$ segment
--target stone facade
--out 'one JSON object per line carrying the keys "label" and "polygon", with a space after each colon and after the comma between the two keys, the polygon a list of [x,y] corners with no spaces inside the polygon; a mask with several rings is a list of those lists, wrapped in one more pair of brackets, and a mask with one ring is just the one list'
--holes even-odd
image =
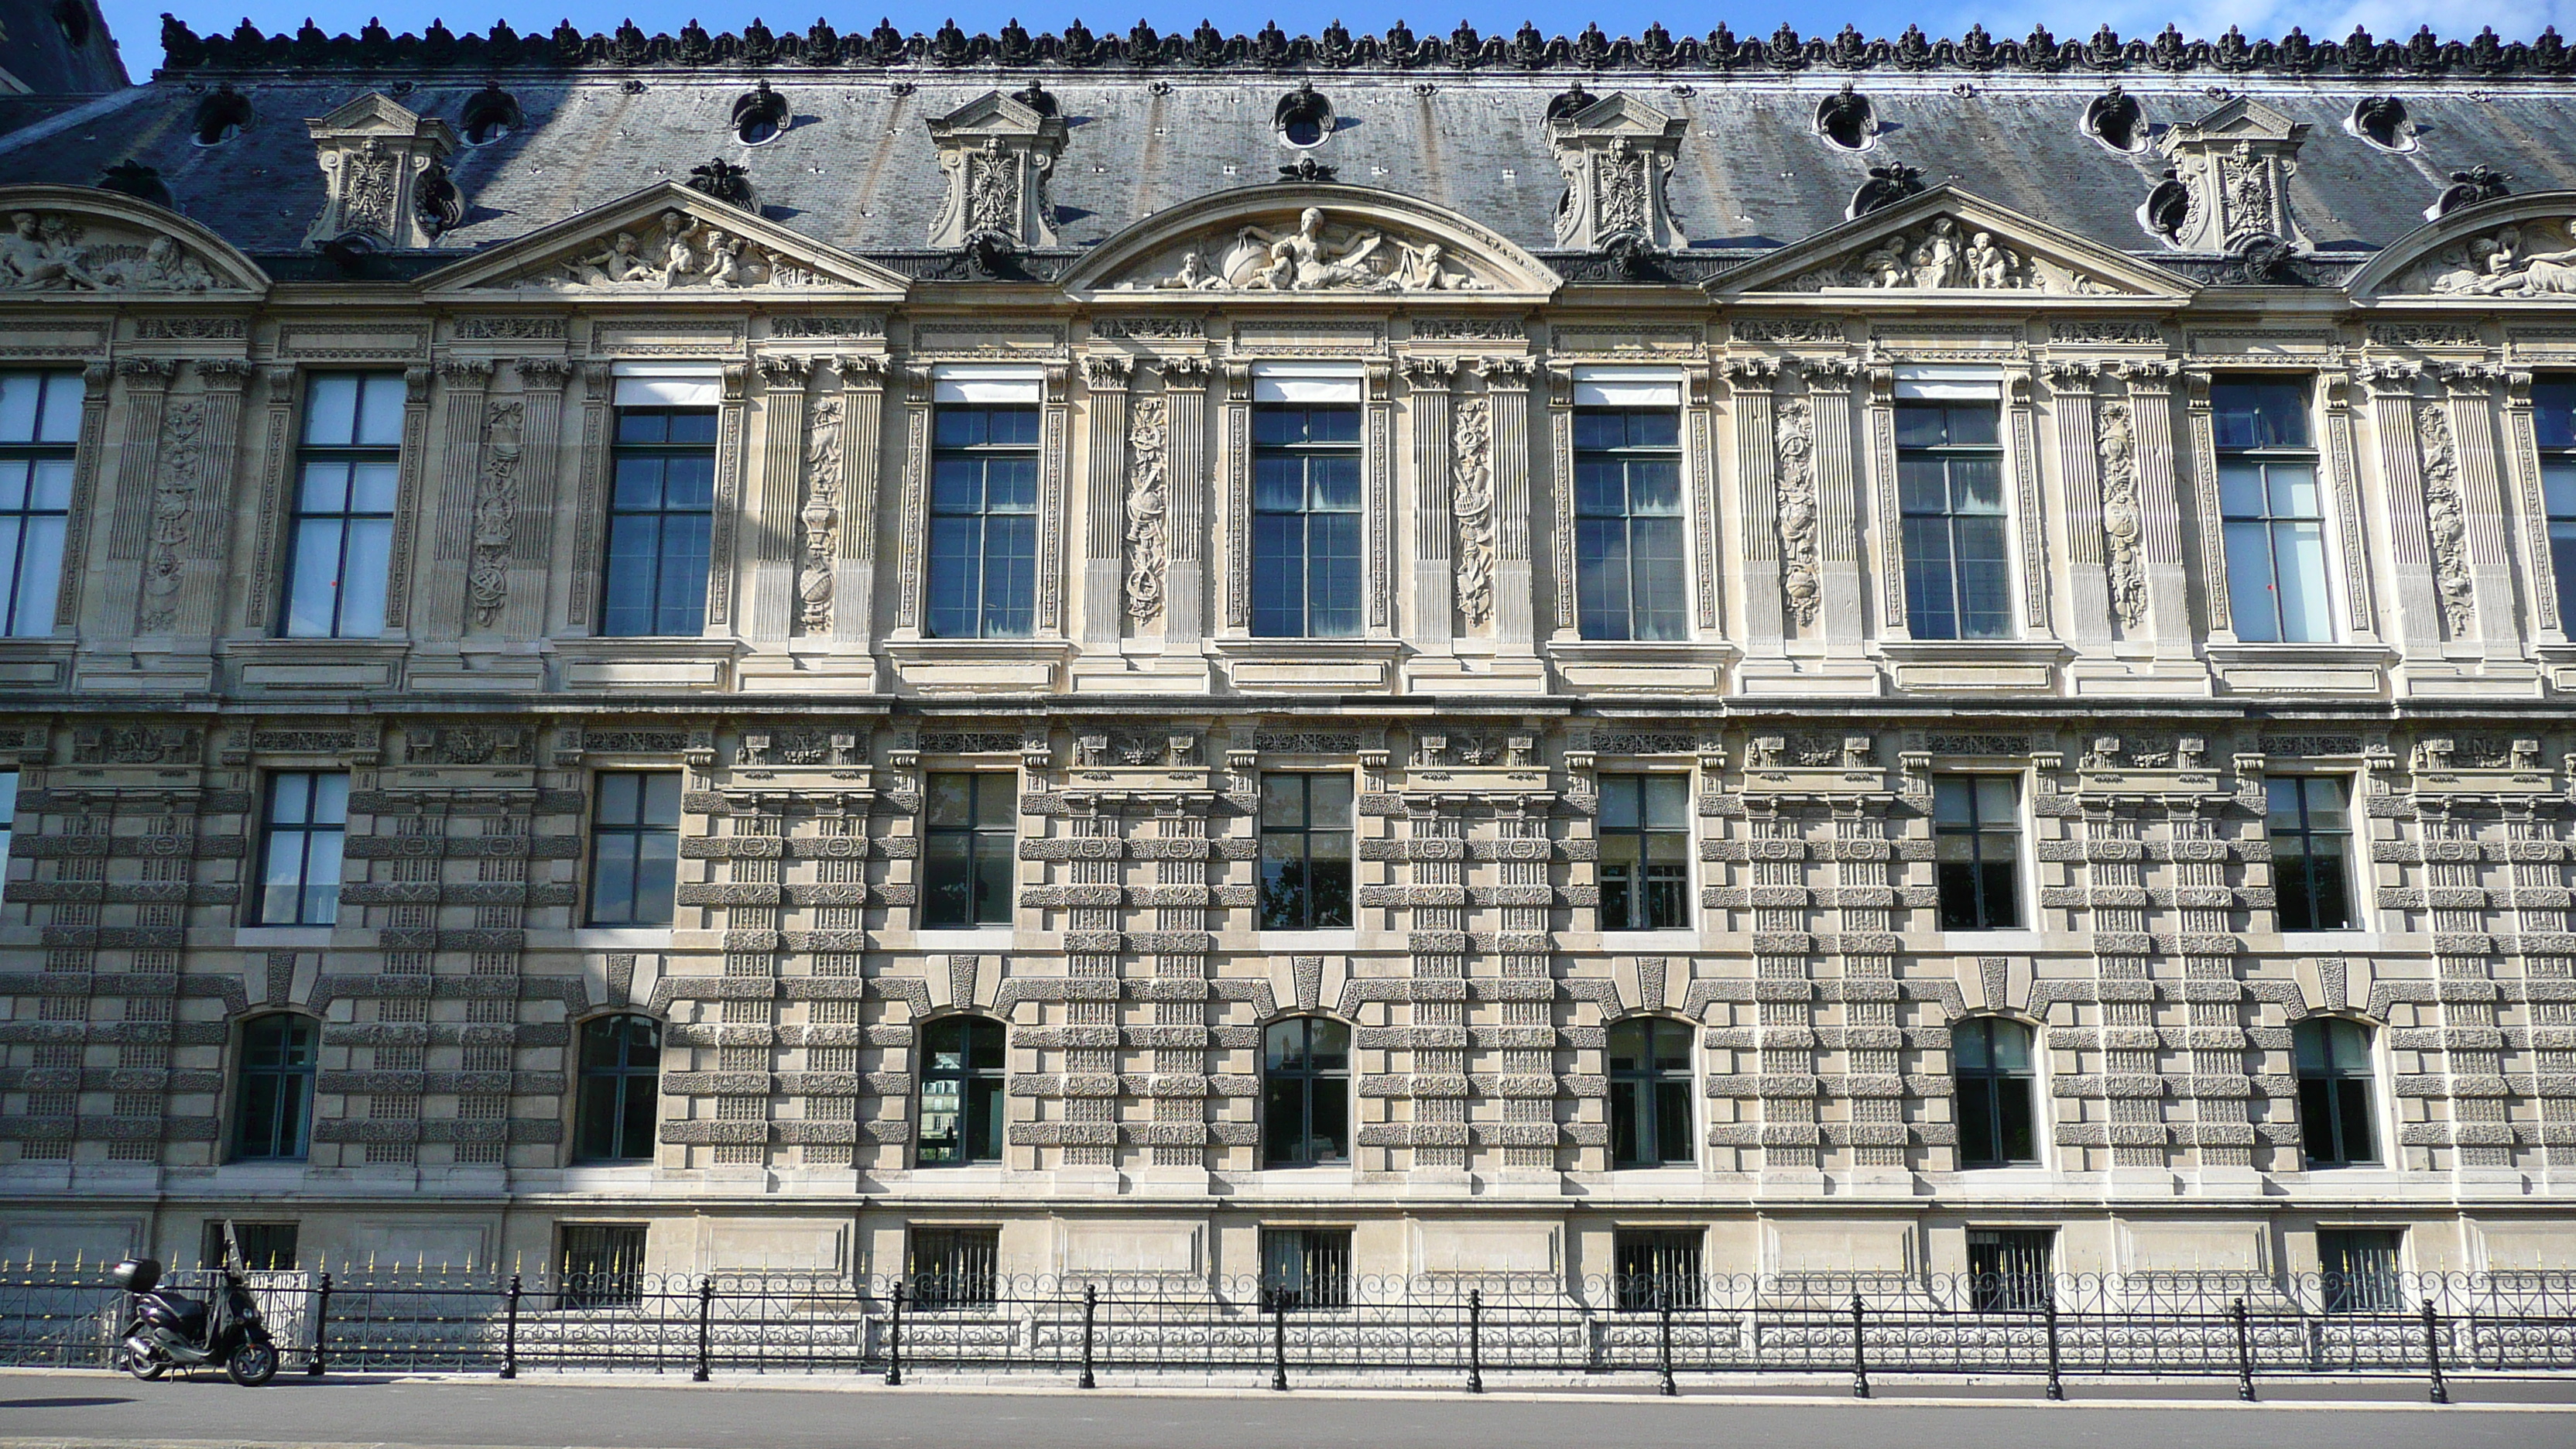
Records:
{"label": "stone facade", "polygon": [[[2392,226],[2339,184],[2378,154],[2337,118],[2367,96],[2446,100],[2432,72],[2469,61],[2037,43],[1887,54],[1790,41],[1622,43],[1571,92],[1542,42],[1508,77],[1401,66],[1372,38],[1281,52],[1330,106],[1264,69],[1268,41],[1075,61],[1070,39],[831,38],[834,93],[923,94],[881,144],[919,181],[912,207],[864,223],[762,147],[787,144],[822,39],[471,39],[531,145],[508,165],[593,166],[569,132],[620,97],[659,107],[775,81],[790,113],[779,141],[725,142],[743,173],[617,178],[596,203],[546,209],[520,172],[484,171],[454,36],[375,45],[387,69],[325,86],[299,70],[327,39],[181,36],[134,107],[243,99],[251,130],[204,149],[201,188],[259,162],[321,193],[295,216],[235,226],[46,170],[84,163],[41,137],[0,138],[0,369],[80,388],[57,626],[0,642],[0,749],[17,773],[0,939],[0,1254],[93,1258],[139,1245],[192,1257],[202,1220],[299,1223],[304,1254],[488,1262],[550,1259],[565,1224],[645,1225],[647,1262],[902,1272],[911,1234],[998,1227],[1008,1272],[1253,1273],[1265,1226],[1351,1229],[1358,1271],[1612,1272],[1627,1229],[1702,1229],[1711,1272],[1957,1271],[1972,1227],[2053,1228],[2067,1270],[2311,1269],[2320,1228],[2401,1228],[2409,1267],[2561,1267],[2576,1176],[2576,663],[2557,596],[2535,390],[2576,374],[2575,180],[2557,153],[2439,156],[2525,179]],[[1348,638],[1257,633],[1253,419],[1268,379],[1331,379],[1358,409],[1358,625]],[[1034,402],[1038,528],[1025,635],[951,639],[931,626],[933,476],[942,391],[1004,377]],[[313,378],[401,378],[382,632],[285,637],[300,442]],[[682,378],[714,412],[702,628],[622,638],[602,630],[620,386]],[[1650,641],[1588,637],[1576,425],[1594,389],[1667,388],[1682,506],[1678,632]],[[1996,421],[2009,635],[1968,641],[1910,622],[1896,421],[1909,400],[1979,398]],[[2308,399],[2328,621],[2321,637],[2261,643],[2232,602],[2218,391],[2287,382]],[[1929,186],[1902,163],[1903,133],[1872,128],[1984,81],[2055,108],[2068,145],[2134,179],[2147,229],[2063,216],[2015,157]],[[1440,203],[1472,189],[1382,174],[1341,123],[1409,108],[1434,82],[1474,94],[1572,211]],[[1234,183],[1126,196],[1107,218],[1090,116],[1116,89],[1253,94],[1229,139],[1261,163]],[[1307,772],[1355,785],[1355,922],[1347,930],[1260,928],[1262,781]],[[1008,920],[959,931],[924,928],[925,789],[947,772],[1006,777],[1016,797]],[[591,927],[604,771],[682,775],[675,918],[669,927]],[[1347,1164],[1265,1166],[1264,1028],[1311,1014],[1352,1028]],[[1621,931],[1602,916],[1605,779],[1688,782],[1686,924]],[[918,1164],[922,1025],[974,1012],[1008,1024],[1001,1161]],[[346,861],[330,926],[245,925],[282,771],[346,774]],[[1938,781],[1965,772],[2010,778],[2019,800],[2020,926],[1943,930]],[[2349,930],[2283,934],[2267,782],[2326,777],[2350,791],[2356,838]],[[1693,1161],[1614,1168],[1606,1032],[1639,1015],[1689,1022]],[[1993,1014],[2037,1031],[2034,1166],[1967,1169],[1954,1110],[1952,1028]],[[576,1161],[579,1024],[637,1012],[661,1025],[659,1100],[649,1161]],[[2320,1015],[2366,1024],[2380,1164],[2314,1170],[2302,1139],[2294,1031]],[[248,1161],[238,1151],[244,1022],[300,1012],[319,1024],[308,1151]],[[1697,168],[1730,148],[1807,148],[1816,225],[1749,241]],[[2185,216],[2153,229],[2163,193],[2100,102],[2098,70],[2164,121]],[[1787,134],[1712,134],[1693,88],[1797,99]],[[2564,55],[2543,45],[2487,68],[2516,105],[2562,104]]]}

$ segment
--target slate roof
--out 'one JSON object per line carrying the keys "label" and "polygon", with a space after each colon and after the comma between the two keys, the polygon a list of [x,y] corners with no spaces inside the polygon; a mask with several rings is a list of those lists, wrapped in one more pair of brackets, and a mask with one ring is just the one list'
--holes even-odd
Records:
{"label": "slate roof", "polygon": [[[1548,102],[1578,79],[1596,95],[1622,90],[1690,123],[1670,194],[1695,251],[1740,256],[1834,226],[1871,166],[1898,162],[2077,234],[2153,259],[2171,256],[2135,216],[2165,161],[2115,153],[2078,129],[2086,105],[2117,79],[2158,127],[2203,116],[2229,95],[2250,95],[2312,128],[2290,194],[2320,253],[2363,255],[2413,230],[2452,172],[2482,164],[2512,174],[2515,193],[2576,188],[2576,74],[2553,33],[2529,48],[2451,46],[2310,48],[2297,66],[2273,46],[2269,65],[2220,65],[2232,51],[2173,40],[2164,66],[2135,41],[2102,50],[2119,68],[2076,62],[1969,64],[1951,41],[1914,66],[1850,50],[1846,67],[1822,41],[1730,51],[1699,42],[1695,65],[1625,64],[1388,64],[1382,40],[1374,64],[1323,65],[1309,40],[1306,65],[1256,63],[1254,39],[1222,37],[1212,63],[1068,63],[1061,37],[1021,45],[1058,58],[998,66],[999,42],[965,37],[952,65],[932,61],[938,37],[905,37],[892,65],[854,60],[861,38],[836,39],[832,65],[782,58],[751,64],[738,37],[708,37],[703,62],[683,62],[677,40],[581,38],[573,62],[538,40],[501,62],[491,44],[309,37],[171,44],[178,66],[127,93],[0,138],[0,181],[88,184],[129,156],[157,169],[180,209],[254,255],[298,252],[324,192],[305,122],[371,90],[454,124],[486,79],[498,79],[526,118],[521,129],[450,163],[469,210],[446,246],[467,251],[528,233],[720,156],[747,167],[767,214],[798,231],[862,255],[921,249],[945,188],[924,123],[986,93],[1042,79],[1071,128],[1051,189],[1067,246],[1087,246],[1156,211],[1219,188],[1270,185],[1300,154],[1272,132],[1273,105],[1303,75],[1330,100],[1339,123],[1313,155],[1350,183],[1402,191],[1464,212],[1536,251],[1550,248],[1561,182],[1540,124]],[[1843,151],[1813,133],[1815,104],[1848,79],[1871,101],[1882,128],[1867,151]],[[794,120],[774,141],[746,146],[727,127],[735,98],[763,78],[787,96]],[[2413,151],[2389,153],[2345,129],[2357,99],[2397,96],[2418,131]],[[216,83],[242,91],[254,117],[241,136],[213,147],[193,143],[196,108]]]}

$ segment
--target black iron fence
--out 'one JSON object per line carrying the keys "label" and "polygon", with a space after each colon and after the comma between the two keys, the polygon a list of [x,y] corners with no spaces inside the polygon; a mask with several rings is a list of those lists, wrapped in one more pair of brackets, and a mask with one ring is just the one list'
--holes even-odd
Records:
{"label": "black iron fence", "polygon": [[[413,1269],[248,1274],[289,1371],[636,1372],[674,1375],[840,1373],[1058,1377],[1074,1383],[1180,1375],[1264,1380],[1283,1389],[1302,1381],[1456,1382],[1475,1390],[1496,1376],[1612,1376],[1673,1391],[1686,1376],[1828,1374],[1866,1395],[1872,1375],[2027,1376],[2053,1397],[2067,1377],[2154,1376],[2231,1380],[2249,1398],[2266,1376],[2405,1376],[2423,1379],[2438,1402],[2454,1377],[2576,1373],[2576,1272],[2376,1275],[2363,1292],[2335,1275],[1743,1276],[1563,1279],[1352,1278],[1339,1298],[1275,1291],[1258,1279],[1157,1277],[917,1279],[760,1271],[670,1276],[627,1272],[556,1277]],[[99,1271],[0,1267],[0,1364],[113,1368],[127,1303]],[[212,1275],[181,1270],[164,1281],[181,1293],[206,1296]]]}

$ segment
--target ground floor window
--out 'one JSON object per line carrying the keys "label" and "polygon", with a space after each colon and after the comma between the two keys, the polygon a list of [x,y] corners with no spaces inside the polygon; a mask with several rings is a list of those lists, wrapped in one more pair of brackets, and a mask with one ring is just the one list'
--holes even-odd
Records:
{"label": "ground floor window", "polygon": [[2402,1230],[2378,1228],[2319,1229],[2318,1242],[2321,1273],[2321,1300],[2325,1312],[2345,1314],[2404,1312],[2401,1277]]}
{"label": "ground floor window", "polygon": [[1262,1231],[1263,1285],[1264,1307],[1289,1311],[1344,1308],[1350,1303],[1352,1234],[1347,1228],[1267,1228]]}
{"label": "ground floor window", "polygon": [[628,1308],[641,1303],[643,1265],[647,1234],[645,1225],[615,1224],[563,1224],[559,1230],[557,1269],[562,1306],[568,1309]]}
{"label": "ground floor window", "polygon": [[1703,1232],[1696,1229],[1619,1230],[1614,1239],[1617,1305],[1624,1310],[1695,1309],[1703,1305]]}
{"label": "ground floor window", "polygon": [[910,1271],[913,1300],[924,1309],[988,1308],[998,1302],[998,1227],[915,1227],[910,1232]]}
{"label": "ground floor window", "polygon": [[2053,1274],[2053,1230],[1971,1229],[1968,1235],[1970,1286],[1976,1312],[2041,1312],[2051,1298]]}
{"label": "ground floor window", "polygon": [[209,1267],[230,1261],[249,1271],[294,1271],[298,1266],[298,1224],[294,1222],[256,1222],[218,1219],[205,1222],[200,1261]]}

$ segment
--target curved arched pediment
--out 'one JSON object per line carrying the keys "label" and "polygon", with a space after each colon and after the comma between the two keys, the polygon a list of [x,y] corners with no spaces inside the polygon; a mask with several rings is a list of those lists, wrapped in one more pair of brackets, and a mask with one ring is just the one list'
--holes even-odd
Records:
{"label": "curved arched pediment", "polygon": [[1241,296],[1461,293],[1519,300],[1548,297],[1562,282],[1554,271],[1506,238],[1454,212],[1412,197],[1365,187],[1334,185],[1281,185],[1240,188],[1209,194],[1149,217],[1106,240],[1068,276],[1064,288],[1074,295],[1194,292]]}
{"label": "curved arched pediment", "polygon": [[0,186],[0,298],[200,295],[210,293],[265,293],[270,280],[249,258],[209,229],[172,211],[115,191],[56,185]]}
{"label": "curved arched pediment", "polygon": [[2391,244],[2354,276],[2349,289],[2355,297],[2435,296],[2576,301],[2576,191],[2555,191],[2505,197],[2462,209],[2424,226]]}
{"label": "curved arched pediment", "polygon": [[909,283],[906,277],[678,182],[664,181],[429,273],[418,282],[423,293],[515,291],[608,300],[699,300],[770,289],[792,289],[802,301],[838,294],[869,301],[899,300]]}

